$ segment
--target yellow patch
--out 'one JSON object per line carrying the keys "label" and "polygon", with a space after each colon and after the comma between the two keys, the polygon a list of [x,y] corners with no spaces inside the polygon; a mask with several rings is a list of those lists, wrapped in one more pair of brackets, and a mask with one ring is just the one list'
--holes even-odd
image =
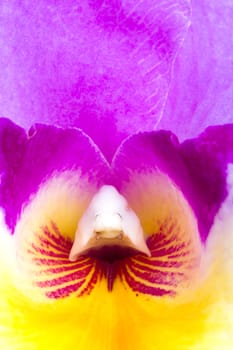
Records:
{"label": "yellow patch", "polygon": [[[165,349],[170,350],[191,349],[216,350],[220,348],[226,350],[232,349],[233,329],[232,305],[227,298],[233,290],[226,289],[227,281],[227,275],[216,281],[216,275],[219,271],[213,271],[200,288],[186,296],[174,299],[146,297],[141,295],[137,297],[128,288],[126,291],[118,279],[112,293],[107,292],[105,284],[101,281],[89,296],[78,298],[73,297],[60,300],[43,302],[25,296],[16,288],[7,270],[1,269],[1,280],[6,282],[0,286],[1,295],[0,302],[0,348],[10,350],[41,350],[54,349],[61,350],[73,348],[80,350],[93,349],[99,350],[110,349],[116,350],[127,349],[144,350]],[[31,295],[35,291],[31,290]]]}
{"label": "yellow patch", "polygon": [[[99,282],[90,294],[82,297],[73,296],[55,300],[42,297],[34,286],[26,283],[27,279],[16,272],[17,259],[14,259],[14,245],[16,241],[6,233],[2,232],[0,246],[0,349],[13,350],[62,350],[66,349],[89,350],[164,350],[231,350],[233,342],[233,293],[232,274],[224,254],[224,246],[220,249],[216,249],[223,241],[220,234],[222,226],[218,223],[215,228],[216,233],[214,242],[208,242],[204,252],[200,270],[205,272],[192,287],[173,298],[163,297],[156,297],[140,294],[138,296],[117,277],[112,292],[108,292],[104,278]],[[75,217],[69,221],[64,213],[64,203],[73,205],[69,196],[58,211],[54,212],[53,205],[49,201],[46,207],[41,207],[40,195],[37,200],[33,201],[33,207],[28,206],[21,218],[17,227],[18,233],[29,225],[32,229],[23,231],[26,239],[31,239],[30,233],[42,225],[47,224],[51,217],[56,220],[61,231],[68,225],[68,237],[72,238],[73,227],[77,224]],[[165,213],[166,205],[175,213],[181,215],[183,228],[189,227],[194,230],[189,238],[193,239],[193,249],[200,248],[196,235],[196,225],[189,214],[185,215],[182,199],[175,192],[174,199],[178,207],[170,205],[172,191],[163,197],[165,202],[161,201],[161,213]],[[59,203],[55,193],[59,196],[61,192],[53,190],[47,198]],[[146,224],[149,229],[151,223],[157,220],[155,216],[150,218]],[[76,203],[77,194],[74,194],[74,211],[79,210]],[[159,205],[155,200],[153,208],[159,211]],[[229,232],[226,226],[226,237],[232,236],[232,230]],[[35,221],[32,220],[31,213],[35,213]],[[147,217],[142,214],[141,221]],[[144,211],[151,209],[147,206]],[[180,232],[191,232],[183,230]]]}

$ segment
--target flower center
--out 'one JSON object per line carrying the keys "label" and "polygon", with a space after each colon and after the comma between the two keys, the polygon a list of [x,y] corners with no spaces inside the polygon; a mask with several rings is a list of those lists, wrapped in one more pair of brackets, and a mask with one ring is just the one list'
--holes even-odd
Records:
{"label": "flower center", "polygon": [[84,255],[93,256],[111,262],[118,260],[124,257],[132,255],[139,252],[151,257],[151,255],[144,238],[144,233],[139,220],[137,216],[132,209],[130,209],[126,200],[113,186],[103,186],[93,198],[79,222],[74,241],[69,257],[70,261],[76,261],[78,257]]}
{"label": "flower center", "polygon": [[[15,260],[15,269],[17,285],[23,292],[31,297],[32,287],[35,300],[51,298],[63,298],[73,296],[85,296],[107,287],[108,291],[118,288],[149,296],[163,296],[172,297],[180,295],[196,285],[199,281],[202,251],[202,246],[199,238],[196,221],[191,209],[180,191],[162,173],[145,179],[138,177],[136,183],[131,182],[133,191],[123,191],[125,197],[112,186],[104,186],[98,191],[95,187],[91,187],[88,181],[81,182],[79,174],[66,172],[55,176],[43,183],[37,193],[23,209],[14,232]],[[129,207],[128,203],[133,206],[134,211]]]}

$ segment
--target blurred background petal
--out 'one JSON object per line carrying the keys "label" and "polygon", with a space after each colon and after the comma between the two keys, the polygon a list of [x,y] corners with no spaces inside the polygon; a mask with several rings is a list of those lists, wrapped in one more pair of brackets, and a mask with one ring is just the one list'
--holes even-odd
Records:
{"label": "blurred background petal", "polygon": [[190,23],[190,0],[170,0],[158,1],[150,0],[134,1],[130,0],[124,1],[114,0],[52,1],[40,0],[32,4],[26,0],[20,1],[14,0],[10,2],[3,0],[0,7],[1,36],[0,41],[1,52],[0,65],[0,114],[15,121],[24,127],[28,127],[35,122],[51,123],[61,126],[78,126],[91,136],[109,158],[112,155],[116,147],[124,137],[141,129],[151,130],[161,118],[170,80],[171,67],[178,49],[183,41],[185,34]]}
{"label": "blurred background petal", "polygon": [[221,1],[213,0],[192,0],[192,24],[190,27],[183,46],[179,53],[174,65],[173,78],[169,95],[163,118],[158,126],[160,128],[171,129],[181,140],[195,136],[208,126],[216,124],[221,124],[233,122],[233,52],[233,27],[232,23],[233,9],[233,5],[232,1],[226,0]]}

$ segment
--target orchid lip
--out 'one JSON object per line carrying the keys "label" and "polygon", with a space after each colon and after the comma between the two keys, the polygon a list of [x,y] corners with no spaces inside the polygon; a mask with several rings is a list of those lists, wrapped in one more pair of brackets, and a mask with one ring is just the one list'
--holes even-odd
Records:
{"label": "orchid lip", "polygon": [[75,261],[79,256],[88,254],[105,258],[107,256],[111,258],[111,254],[118,258],[136,253],[142,253],[148,256],[152,256],[145,242],[144,233],[139,220],[135,213],[130,209],[126,200],[113,186],[108,186],[104,185],[96,194],[80,220],[75,236],[74,242],[69,255],[70,261]]}

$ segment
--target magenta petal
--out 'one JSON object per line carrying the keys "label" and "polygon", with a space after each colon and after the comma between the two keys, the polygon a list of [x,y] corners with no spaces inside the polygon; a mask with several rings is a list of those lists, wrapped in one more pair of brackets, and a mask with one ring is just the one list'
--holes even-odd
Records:
{"label": "magenta petal", "polygon": [[149,174],[157,168],[163,173],[167,174],[170,178],[182,191],[184,195],[193,209],[198,221],[199,230],[203,240],[205,240],[213,223],[214,218],[220,206],[227,195],[226,180],[227,163],[233,162],[233,124],[231,125],[219,126],[213,127],[208,129],[196,139],[190,140],[180,144],[175,136],[170,132],[162,131],[138,134],[133,136],[123,143],[115,157],[113,165],[117,178],[118,187],[121,189],[129,182],[136,173]]}
{"label": "magenta petal", "polygon": [[33,123],[40,122],[68,127],[78,126],[91,136],[108,157],[112,155],[117,146],[124,137],[139,130],[151,130],[160,119],[168,90],[172,63],[179,47],[182,42],[189,24],[190,10],[190,0],[172,0],[156,1],[152,0],[132,1],[99,0],[93,1],[60,1],[49,4],[46,0],[41,0],[31,4],[25,1],[3,1],[1,8],[1,21],[3,25],[1,44],[0,76],[1,104],[0,113],[27,128]]}
{"label": "magenta petal", "polygon": [[107,182],[109,178],[110,173],[108,164],[105,160],[100,152],[89,138],[79,130],[75,129],[61,129],[56,127],[37,124],[32,127],[27,134],[23,129],[6,119],[0,119],[0,167],[1,175],[0,198],[0,205],[4,209],[7,223],[10,228],[13,229],[23,206],[38,189],[42,182],[46,180],[56,173],[63,172],[67,170],[79,171],[82,176],[86,176],[90,184],[94,183],[97,187]]}
{"label": "magenta petal", "polygon": [[223,124],[233,122],[233,82],[232,78],[233,74],[232,25],[233,7],[231,1],[225,0],[221,1],[215,0],[194,0],[192,3],[193,10],[192,19],[192,24],[185,39],[184,44],[179,52],[174,65],[174,74],[164,115],[158,127],[172,130],[181,140],[198,135],[201,131],[210,125],[219,124]]}

